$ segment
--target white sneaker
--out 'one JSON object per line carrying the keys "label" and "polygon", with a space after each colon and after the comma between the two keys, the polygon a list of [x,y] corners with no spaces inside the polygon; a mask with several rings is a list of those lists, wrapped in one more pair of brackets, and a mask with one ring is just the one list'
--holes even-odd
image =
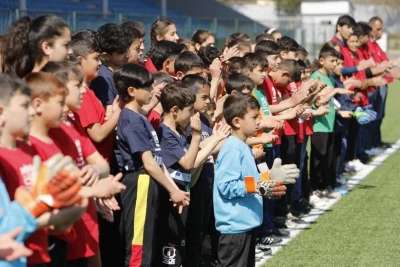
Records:
{"label": "white sneaker", "polygon": [[342,185],[348,184],[347,183],[347,181],[341,174],[340,177],[336,179],[337,183],[341,184]]}
{"label": "white sneaker", "polygon": [[355,167],[353,163],[350,161],[348,162],[346,162],[345,165],[345,171],[348,172],[353,172],[355,171]]}
{"label": "white sneaker", "polygon": [[358,171],[362,170],[365,166],[359,159],[355,159],[357,160],[353,160],[352,163],[355,168],[356,171]]}
{"label": "white sneaker", "polygon": [[317,209],[321,208],[326,205],[326,202],[322,201],[317,195],[314,194],[310,196],[309,203],[313,208],[317,208]]}

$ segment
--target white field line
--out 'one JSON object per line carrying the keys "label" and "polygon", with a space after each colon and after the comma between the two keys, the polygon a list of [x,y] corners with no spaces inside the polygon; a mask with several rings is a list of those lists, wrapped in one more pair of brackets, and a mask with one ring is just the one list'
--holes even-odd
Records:
{"label": "white field line", "polygon": [[[303,220],[308,224],[298,224],[296,228],[287,228],[290,232],[290,238],[284,238],[280,244],[274,245],[271,246],[272,252],[272,256],[265,256],[257,259],[256,267],[260,267],[264,264],[270,259],[280,250],[284,247],[292,240],[302,231],[306,228],[319,217],[332,207],[335,203],[339,201],[338,199],[330,199],[327,203],[323,208],[319,209],[312,209],[310,213],[301,218]],[[381,155],[377,156],[360,171],[347,180],[348,188],[351,189],[356,185],[363,180],[377,167],[382,165],[385,160],[390,156],[394,154],[400,147],[400,140],[398,140],[392,147],[385,150]]]}

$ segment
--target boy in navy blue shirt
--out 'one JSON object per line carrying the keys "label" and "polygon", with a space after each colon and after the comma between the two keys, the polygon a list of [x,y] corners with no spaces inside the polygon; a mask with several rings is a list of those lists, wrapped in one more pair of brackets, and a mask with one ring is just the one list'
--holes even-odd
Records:
{"label": "boy in navy blue shirt", "polygon": [[260,181],[260,174],[257,169],[251,149],[246,143],[246,140],[257,132],[260,124],[259,113],[260,106],[255,98],[249,94],[236,93],[229,96],[225,101],[223,112],[225,120],[232,128],[231,136],[224,142],[217,159],[213,194],[214,210],[217,231],[221,233],[219,240],[218,250],[219,266],[255,266],[256,229],[263,221],[263,207],[262,196],[269,198],[279,197],[285,194],[286,187],[282,185],[282,181]]}
{"label": "boy in navy blue shirt", "polygon": [[189,204],[189,193],[180,190],[171,178],[162,161],[161,150],[156,132],[144,116],[138,113],[142,106],[150,102],[153,80],[151,73],[142,66],[134,64],[127,64],[114,73],[114,80],[120,99],[127,103],[121,112],[117,128],[117,142],[119,151],[118,164],[126,172],[122,182],[126,187],[126,191],[121,196],[121,206],[122,214],[121,225],[122,235],[125,240],[125,266],[152,266],[155,250],[154,237],[155,222],[158,206],[158,183],[166,189],[173,204],[179,206],[180,212],[184,206]]}
{"label": "boy in navy blue shirt", "polygon": [[112,112],[112,108],[113,102],[118,93],[113,81],[113,74],[116,69],[127,63],[130,57],[130,47],[133,41],[132,38],[125,29],[121,27],[121,25],[113,23],[108,23],[99,28],[96,34],[97,40],[100,47],[101,56],[104,60],[103,65],[100,67],[98,77],[91,81],[89,86],[95,93],[98,98],[106,109],[106,114],[109,116]]}

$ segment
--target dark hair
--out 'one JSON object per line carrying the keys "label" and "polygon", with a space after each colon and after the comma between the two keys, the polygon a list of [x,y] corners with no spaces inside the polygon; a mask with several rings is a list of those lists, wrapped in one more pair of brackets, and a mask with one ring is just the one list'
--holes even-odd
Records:
{"label": "dark hair", "polygon": [[124,28],[128,28],[135,29],[138,31],[139,31],[139,35],[140,37],[138,38],[144,38],[146,33],[144,29],[139,23],[133,22],[126,22],[122,24],[123,29]]}
{"label": "dark hair", "polygon": [[309,54],[308,52],[303,46],[299,45],[297,53],[298,56],[300,54],[304,56],[304,58],[307,58]]}
{"label": "dark hair", "polygon": [[358,22],[354,28],[353,36],[354,35],[358,36],[358,37],[367,35],[369,36],[372,29],[368,24],[369,23],[363,22]]}
{"label": "dark hair", "polygon": [[301,71],[299,63],[295,60],[291,59],[282,59],[282,60],[278,68],[279,70],[283,70],[288,72],[291,79],[294,82],[300,81],[301,77]]}
{"label": "dark hair", "polygon": [[120,68],[115,71],[113,77],[115,85],[121,100],[128,101],[132,98],[131,97],[128,92],[128,87],[133,87],[137,89],[141,89],[152,90],[152,85],[154,82],[152,75],[146,68],[140,65],[136,64],[131,64],[129,63],[124,65]]}
{"label": "dark hair", "polygon": [[100,48],[99,44],[97,40],[96,34],[93,30],[85,29],[87,30],[82,30],[75,32],[71,38],[71,48],[73,51],[73,55],[76,56],[80,56],[85,58],[90,54],[97,52],[100,53]]}
{"label": "dark hair", "polygon": [[246,61],[248,68],[249,66],[250,71],[253,71],[257,66],[261,66],[262,69],[264,69],[268,68],[268,62],[266,59],[266,58],[259,54],[255,53],[248,53],[243,57]]}
{"label": "dark hair", "polygon": [[65,98],[68,94],[68,90],[65,84],[55,75],[51,73],[38,72],[36,73],[31,73],[24,77],[24,80],[30,89],[31,95],[31,99],[39,98],[47,101],[51,97],[60,95]]}
{"label": "dark hair", "polygon": [[220,54],[219,50],[216,48],[212,46],[201,46],[199,50],[197,55],[201,58],[203,62],[205,67],[208,68],[212,63],[214,59],[219,58]]}
{"label": "dark hair", "polygon": [[177,83],[172,83],[165,87],[161,95],[160,100],[164,113],[169,113],[171,108],[175,106],[182,110],[186,107],[195,103],[196,96],[192,90],[184,83],[179,82]]}
{"label": "dark hair", "polygon": [[118,54],[122,54],[127,52],[132,43],[132,37],[124,30],[120,24],[112,23],[107,23],[99,28],[96,34],[99,44],[101,52],[106,52],[104,53],[111,54],[117,52]]}
{"label": "dark hair", "polygon": [[8,28],[4,36],[4,44],[1,51],[2,57],[2,71],[5,73],[16,75],[20,77],[23,77],[32,71],[35,63],[30,54],[29,49],[29,41],[28,37],[29,29],[32,18],[25,16],[13,22]]}
{"label": "dark hair", "polygon": [[163,83],[167,83],[168,84],[174,82],[170,75],[164,72],[154,72],[156,73],[152,73],[153,78],[155,83],[159,84]]}
{"label": "dark hair", "polygon": [[266,40],[274,41],[274,37],[270,34],[266,33],[262,33],[258,35],[257,35],[255,39],[256,43],[260,43],[258,42]]}
{"label": "dark hair", "polygon": [[158,41],[156,37],[158,35],[165,35],[167,27],[174,24],[171,20],[165,19],[159,19],[155,21],[154,21],[151,27],[151,31],[150,35],[151,41],[151,47],[155,45],[157,42]]}
{"label": "dark hair", "polygon": [[257,43],[255,49],[255,53],[260,53],[260,52],[269,56],[270,55],[279,55],[280,51],[281,51],[280,47],[276,42],[269,40],[264,40]]}
{"label": "dark hair", "polygon": [[375,16],[371,18],[370,18],[369,22],[367,23],[371,25],[372,24],[376,23],[376,21],[381,21],[379,22],[383,23],[382,19],[379,17]]}
{"label": "dark hair", "polygon": [[297,52],[299,48],[299,44],[293,39],[287,36],[284,36],[278,40],[277,43],[282,51],[287,52]]}
{"label": "dark hair", "polygon": [[331,41],[326,42],[322,47],[321,50],[327,48],[331,48],[335,49],[335,47],[340,47],[340,46],[337,42]]}
{"label": "dark hair", "polygon": [[52,46],[56,37],[62,36],[65,29],[68,29],[68,25],[59,17],[52,15],[45,15],[32,19],[28,17],[24,17],[14,22],[8,29],[5,35],[4,60],[4,71],[7,73],[15,74],[22,77],[31,72],[35,64],[43,59],[42,43],[47,42]]}
{"label": "dark hair", "polygon": [[178,55],[178,56],[175,60],[174,66],[176,74],[179,71],[185,74],[190,70],[195,67],[202,68],[204,68],[204,64],[200,57],[196,54],[192,52],[188,51],[185,51]]}
{"label": "dark hair", "polygon": [[210,84],[207,80],[200,76],[192,74],[188,75],[187,75],[182,79],[182,83],[183,83],[189,87],[196,95],[200,89],[201,90],[205,86],[207,85],[210,86]]}
{"label": "dark hair", "polygon": [[243,118],[247,114],[249,109],[259,110],[260,106],[258,102],[255,97],[250,94],[236,93],[238,94],[232,94],[228,96],[224,103],[223,108],[223,113],[225,120],[233,129],[235,128],[232,122],[235,117]]}
{"label": "dark hair", "polygon": [[320,51],[318,59],[319,58],[326,58],[330,56],[336,57],[339,58],[339,54],[341,54],[335,49],[334,48],[327,45],[324,45]]}
{"label": "dark hair", "polygon": [[82,71],[78,68],[78,60],[74,61],[76,62],[67,61],[61,62],[48,62],[41,70],[42,72],[51,73],[55,75],[61,81],[65,84],[67,84],[70,80],[75,79],[79,81],[81,84],[83,81],[84,75]]}
{"label": "dark hair", "polygon": [[305,70],[307,67],[304,61],[299,59],[300,60],[297,60],[298,63],[301,71],[305,71]]}
{"label": "dark hair", "polygon": [[312,66],[312,65],[309,59],[305,59],[304,64],[305,62],[306,68],[311,68]]}
{"label": "dark hair", "polygon": [[18,77],[11,75],[0,73],[0,103],[4,105],[8,105],[11,99],[16,93],[20,93],[24,95],[30,96],[31,92],[27,84]]}
{"label": "dark hair", "polygon": [[232,73],[241,71],[243,69],[248,68],[248,65],[245,59],[241,57],[233,57],[229,59],[229,72]]}
{"label": "dark hair", "polygon": [[342,27],[342,26],[346,25],[350,27],[354,27],[356,25],[356,21],[351,16],[347,15],[343,15],[338,18],[336,26],[336,31],[338,26]]}
{"label": "dark hair", "polygon": [[249,77],[240,73],[230,73],[228,77],[227,81],[225,85],[225,90],[227,94],[231,94],[233,90],[234,90],[241,93],[242,91],[246,89],[250,90],[250,91],[254,89],[255,87],[254,81]]}
{"label": "dark hair", "polygon": [[142,36],[139,30],[138,30],[134,27],[132,27],[128,24],[122,24],[121,26],[124,31],[126,32],[127,36],[131,37],[131,44],[136,40],[138,40],[143,37]]}
{"label": "dark hair", "polygon": [[200,29],[196,31],[192,37],[192,41],[201,45],[203,43],[207,40],[207,38],[211,36],[215,37],[214,33],[208,30]]}
{"label": "dark hair", "polygon": [[150,57],[154,65],[157,70],[161,70],[164,62],[169,58],[172,58],[178,56],[182,51],[185,47],[185,45],[172,42],[171,41],[161,40],[151,47],[150,52]]}

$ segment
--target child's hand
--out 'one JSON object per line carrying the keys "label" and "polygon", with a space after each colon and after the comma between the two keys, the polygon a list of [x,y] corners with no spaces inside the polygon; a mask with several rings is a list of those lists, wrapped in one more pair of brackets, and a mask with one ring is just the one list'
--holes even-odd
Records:
{"label": "child's hand", "polygon": [[32,251],[16,241],[15,242],[15,238],[22,232],[22,227],[19,227],[7,233],[5,233],[0,235],[0,259],[3,260],[10,262],[14,261],[22,257],[27,257],[31,255],[32,255]]}
{"label": "child's hand", "polygon": [[235,57],[239,56],[240,52],[238,46],[236,45],[230,48],[225,48],[225,49],[221,58],[222,63],[223,62],[226,62],[233,57]]}
{"label": "child's hand", "polygon": [[94,195],[94,197],[101,198],[110,198],[110,199],[115,195],[125,190],[127,188],[123,184],[118,181],[123,177],[122,173],[118,173],[115,177],[111,175],[107,178],[100,179],[92,188]]}
{"label": "child's hand", "polygon": [[231,131],[231,127],[227,124],[223,125],[220,125],[216,124],[213,129],[213,130],[212,136],[214,136],[220,141],[224,140],[226,138],[230,135]]}
{"label": "child's hand", "polygon": [[223,106],[225,101],[229,95],[223,95],[225,96],[220,95],[216,101],[216,108],[214,112],[214,119],[217,118],[222,115],[223,111]]}
{"label": "child's hand", "polygon": [[161,95],[163,90],[167,84],[167,83],[164,82],[159,84],[155,83],[153,84],[152,97],[149,104],[156,105],[159,103]]}
{"label": "child's hand", "polygon": [[352,77],[348,79],[343,82],[345,86],[346,89],[350,89],[351,87],[360,88],[362,85],[362,81],[354,78],[355,77]]}
{"label": "child's hand", "polygon": [[[382,86],[387,84],[389,82],[381,76],[377,76],[379,77],[374,77],[373,80],[373,84],[376,86]],[[399,75],[397,75],[400,79],[400,74],[399,70],[393,71],[392,69],[390,73],[392,77],[396,78],[396,71]],[[395,75],[393,75],[394,73]]]}
{"label": "child's hand", "polygon": [[294,184],[299,176],[300,175],[300,171],[295,164],[282,165],[282,161],[279,157],[274,160],[273,166],[270,171],[270,176],[271,180],[277,180],[281,181],[285,184]]}
{"label": "child's hand", "polygon": [[85,166],[81,168],[79,175],[82,179],[82,184],[86,186],[91,186],[95,184],[99,179],[99,174],[98,172],[93,166],[89,165],[85,165]]}
{"label": "child's hand", "polygon": [[316,111],[316,115],[325,115],[329,113],[329,107],[326,105],[321,105],[321,107],[320,105]]}
{"label": "child's hand", "polygon": [[119,95],[117,95],[114,100],[112,106],[112,112],[121,111],[124,107],[126,103],[125,101],[121,100],[120,101]]}
{"label": "child's hand", "polygon": [[346,94],[349,95],[349,96],[354,94],[354,91],[348,90],[350,89],[342,88],[337,88],[333,90],[337,91],[336,92],[336,93],[344,95]]}
{"label": "child's hand", "polygon": [[255,159],[258,159],[264,156],[265,156],[266,153],[265,153],[263,149],[259,148],[252,148],[252,151]]}
{"label": "child's hand", "polygon": [[192,116],[191,115],[190,121],[190,125],[193,132],[194,133],[196,133],[201,134],[202,128],[200,117],[199,113],[197,113]]}
{"label": "child's hand", "polygon": [[177,189],[170,193],[170,201],[173,203],[174,207],[178,206],[179,208],[180,215],[184,206],[188,206],[190,202],[190,193]]}
{"label": "child's hand", "polygon": [[262,133],[260,137],[260,139],[262,143],[263,144],[267,144],[271,143],[275,141],[280,137],[278,136],[273,134],[273,132],[268,132],[270,133]]}
{"label": "child's hand", "polygon": [[212,79],[216,79],[218,80],[220,78],[222,70],[222,66],[221,62],[219,58],[215,58],[209,68]]}
{"label": "child's hand", "polygon": [[349,119],[353,116],[353,112],[349,111],[338,111],[339,114],[342,118]]}
{"label": "child's hand", "polygon": [[274,199],[279,198],[286,194],[286,186],[284,186],[282,181],[275,181],[269,180],[271,181],[258,181],[256,185],[256,193],[266,198],[270,199]]}

